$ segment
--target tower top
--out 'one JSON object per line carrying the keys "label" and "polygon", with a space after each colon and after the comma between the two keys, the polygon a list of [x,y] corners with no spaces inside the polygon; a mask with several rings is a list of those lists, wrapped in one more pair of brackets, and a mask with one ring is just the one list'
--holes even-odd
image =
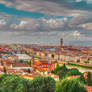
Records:
{"label": "tower top", "polygon": [[60,41],[60,48],[64,47],[63,46],[63,38],[61,38]]}

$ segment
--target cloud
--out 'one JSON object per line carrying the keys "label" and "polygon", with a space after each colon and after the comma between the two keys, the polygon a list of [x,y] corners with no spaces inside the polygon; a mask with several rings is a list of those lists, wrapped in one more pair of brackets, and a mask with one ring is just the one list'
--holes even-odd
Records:
{"label": "cloud", "polygon": [[89,4],[92,3],[92,0],[87,0],[88,5]]}
{"label": "cloud", "polygon": [[32,1],[28,0],[16,0],[12,2],[9,0],[0,0],[0,3],[7,5],[5,6],[12,8],[10,7],[15,8],[18,10],[20,10],[32,12],[39,12],[44,13],[48,15],[60,16],[63,15],[61,16],[69,14],[71,11],[72,10],[67,9],[64,7],[62,7],[58,4],[57,3],[44,0],[43,1],[41,0],[30,0]]}
{"label": "cloud", "polygon": [[[76,8],[78,10],[79,10],[82,8],[78,9],[76,5],[72,3],[75,3],[75,0],[67,1],[69,0],[63,0],[65,1],[61,0],[0,0],[0,3],[7,5],[5,6],[16,8],[16,9],[21,10],[33,12],[39,12],[44,13],[50,15],[55,15],[53,16],[58,15],[68,15],[72,13],[75,13]],[[72,6],[73,6],[74,6],[73,8]],[[71,10],[71,6],[72,8]],[[83,10],[85,10],[84,8]],[[81,8],[81,5],[80,6]]]}
{"label": "cloud", "polygon": [[11,24],[10,27],[14,29],[27,30],[32,30],[30,31],[37,29],[38,29],[38,28],[40,25],[37,20],[33,19],[29,19],[31,20],[21,20],[19,24]]}
{"label": "cloud", "polygon": [[[30,0],[32,1],[28,0],[1,0],[0,3],[2,3],[8,6],[8,7],[12,7],[17,9],[20,10],[28,11],[33,12],[40,12],[44,13],[49,16],[53,15],[54,16],[73,16],[73,18],[70,23],[69,26],[73,26],[74,27],[79,24],[82,24],[87,22],[92,21],[92,13],[84,8],[85,9],[81,9],[81,8],[79,10],[75,4],[76,0],[70,0],[72,1],[64,0],[65,1],[61,0],[56,0],[58,1],[54,0],[42,0],[44,1],[40,0]],[[83,2],[85,1],[82,0],[80,1]],[[86,1],[85,2],[89,2],[89,0]],[[74,2],[74,6],[73,4]],[[81,5],[79,6],[81,7]],[[71,7],[72,5],[72,9]],[[83,5],[82,7],[84,7]]]}
{"label": "cloud", "polygon": [[76,2],[82,2],[82,0],[76,0]]}
{"label": "cloud", "polygon": [[79,31],[80,29],[83,30],[85,28],[87,30],[89,29],[81,26],[84,24],[88,23],[92,21],[91,17],[91,13],[88,13],[84,11],[79,11],[79,12],[74,14],[70,14],[69,16],[73,16],[70,20],[69,17],[63,17],[59,18],[55,17],[49,17],[49,16],[37,19],[27,18],[19,18],[15,16],[9,15],[4,14],[0,15],[1,19],[5,20],[2,22],[6,23],[3,25],[5,26],[1,28],[2,30],[7,29],[7,30],[26,31],[24,32],[29,31],[48,31],[52,30],[50,31],[54,30],[61,31],[74,30],[78,29]]}
{"label": "cloud", "polygon": [[22,19],[19,24],[11,24],[10,27],[11,28],[18,30],[20,29],[21,30],[28,30],[32,31],[36,30],[34,31],[41,30],[53,30],[62,29],[65,25],[66,22],[68,22],[68,18],[60,18],[62,19],[58,18],[60,19],[56,18],[52,18],[48,19],[43,18],[37,19],[28,19],[24,18],[26,19]]}
{"label": "cloud", "polygon": [[80,32],[79,32],[76,30],[75,30],[72,35],[75,37],[80,37],[81,36]]}
{"label": "cloud", "polygon": [[90,23],[81,24],[78,26],[87,30],[92,30],[92,22]]}
{"label": "cloud", "polygon": [[0,28],[0,30],[15,31],[21,31],[19,32],[23,31],[27,32],[25,31],[43,31],[58,30],[63,30],[64,27],[68,25],[67,24],[72,18],[71,17],[67,17],[63,16],[59,17],[55,16],[56,17],[52,16],[46,16],[38,19],[30,18],[20,18],[13,15],[9,15],[4,13],[0,13],[0,19],[5,21],[1,21],[6,23],[5,24],[4,27]]}
{"label": "cloud", "polygon": [[[75,0],[70,0],[72,1],[66,0],[43,0],[44,1],[40,0],[30,0],[32,1],[28,0],[1,0],[0,3],[2,3],[8,6],[8,7],[12,7],[17,9],[20,10],[28,11],[33,12],[39,12],[44,13],[49,16],[53,15],[54,16],[73,16],[73,18],[70,24],[71,24],[71,27],[73,23],[73,26],[77,26],[75,25],[79,23],[83,24],[81,23],[86,22],[92,21],[92,13],[84,8],[84,6],[82,6],[84,9],[78,9],[75,3],[77,1]],[[80,1],[83,2],[85,1],[82,0]],[[89,2],[89,0],[86,1],[85,2]],[[79,6],[81,7],[81,5]],[[86,4],[85,6],[87,6]],[[72,5],[72,9],[71,7]]]}
{"label": "cloud", "polygon": [[[91,34],[92,36],[92,26],[91,28],[92,22],[92,11],[91,13],[92,7],[91,0],[0,0],[0,3],[4,4],[8,7],[10,8],[14,8],[21,11],[21,10],[31,12],[36,12],[43,13],[45,16],[42,17],[37,19],[35,18],[29,18],[25,16],[23,17],[18,17],[15,15],[8,14],[4,13],[5,14],[0,14],[0,33],[2,32],[7,35],[7,37],[12,37],[13,40],[16,40],[14,39],[15,37],[17,41],[19,39],[23,39],[23,41],[31,43],[29,42],[33,41],[35,44],[37,40],[38,43],[44,43],[47,41],[48,43],[57,43],[57,39],[58,40],[62,37],[66,38],[65,39],[65,42],[70,43],[75,43],[75,44],[81,41],[82,42],[88,42],[91,44],[92,39]],[[57,16],[65,16],[62,18],[57,18]],[[73,17],[69,20],[68,16]],[[27,40],[29,39],[33,39],[31,41]],[[9,38],[10,41],[11,38]],[[7,34],[5,33],[8,32]],[[49,38],[49,42],[48,41]],[[75,41],[77,42],[74,42]]]}
{"label": "cloud", "polygon": [[84,28],[80,26],[78,25],[80,25],[92,22],[92,13],[91,12],[79,11],[79,12],[75,14],[70,14],[74,16],[70,22],[69,25],[69,27],[75,29],[73,28],[77,29],[81,29],[84,30]]}
{"label": "cloud", "polygon": [[0,19],[0,28],[4,27],[6,25],[6,21],[2,19],[1,21]]}

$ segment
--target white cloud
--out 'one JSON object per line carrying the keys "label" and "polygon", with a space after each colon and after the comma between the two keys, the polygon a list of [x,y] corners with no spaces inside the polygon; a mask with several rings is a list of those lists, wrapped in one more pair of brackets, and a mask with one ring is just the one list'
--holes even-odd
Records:
{"label": "white cloud", "polygon": [[53,19],[53,18],[48,20],[44,19],[40,20],[42,21],[43,29],[54,29],[63,28],[66,21],[69,21],[64,19],[66,18],[62,19],[55,19],[57,18]]}
{"label": "white cloud", "polygon": [[90,23],[80,24],[79,27],[81,27],[87,30],[92,30],[92,22]]}
{"label": "white cloud", "polygon": [[53,28],[53,30],[61,28],[63,28],[65,24],[68,20],[67,18],[60,19],[56,18],[47,19],[43,18],[39,19],[22,19],[20,23],[18,24],[11,24],[10,27],[16,29],[28,30],[33,31],[31,30],[36,30],[40,29],[45,30],[52,30]]}
{"label": "white cloud", "polygon": [[31,11],[32,13],[32,11],[35,12],[40,12],[50,15],[62,15],[60,14],[64,15],[68,14],[70,10],[65,9],[67,8],[62,7],[58,4],[53,2],[42,0],[44,1],[40,0],[14,0],[14,2],[12,2],[8,0],[9,1],[5,0],[0,0],[0,3],[4,4],[9,7],[13,7],[19,10]]}
{"label": "white cloud", "polygon": [[92,0],[87,0],[88,5],[89,4],[92,3]]}
{"label": "white cloud", "polygon": [[10,1],[6,0],[0,0],[0,3],[4,4],[9,7],[13,5],[14,4]]}
{"label": "white cloud", "polygon": [[[79,23],[86,21],[90,18],[92,19],[92,12],[88,11],[75,9],[71,9],[67,8],[62,5],[61,5],[58,3],[53,2],[45,0],[41,1],[43,0],[14,0],[14,2],[12,2],[9,0],[0,0],[0,3],[2,3],[8,6],[9,7],[13,7],[20,10],[23,10],[33,12],[31,11],[36,12],[40,12],[44,13],[48,15],[61,16],[73,16],[74,17],[71,22],[70,25],[71,23],[70,27],[71,25],[72,27],[72,23],[74,27],[74,24],[79,24],[77,23],[81,24]],[[77,0],[77,2],[79,2],[82,0]],[[92,0],[87,0],[89,2]]]}
{"label": "white cloud", "polygon": [[13,7],[19,10],[23,10],[33,12],[39,12],[44,13],[48,15],[61,16],[68,16],[72,14],[77,14],[75,13],[79,14],[82,13],[78,10],[75,10],[69,9],[63,6],[62,6],[58,3],[53,2],[45,0],[41,1],[43,0],[14,0],[14,2],[12,2],[8,0],[9,1],[5,0],[0,0],[0,3],[2,3],[9,7]]}
{"label": "white cloud", "polygon": [[81,2],[83,0],[76,0],[76,2]]}
{"label": "white cloud", "polygon": [[32,30],[31,31],[36,29],[41,25],[37,22],[39,21],[35,19],[27,19],[25,20],[20,20],[22,21],[18,24],[11,24],[10,27],[16,29],[28,30]]}
{"label": "white cloud", "polygon": [[[75,42],[77,38],[78,39],[82,41],[92,41],[92,37],[89,37],[90,33],[88,33],[88,36],[84,35],[79,31],[81,30],[85,30],[83,29],[87,30],[85,31],[92,30],[92,12],[85,10],[80,10],[73,8],[71,10],[70,6],[69,9],[67,4],[67,7],[62,5],[58,3],[52,2],[49,0],[13,0],[11,3],[11,0],[0,0],[0,3],[2,3],[9,7],[11,7],[15,8],[19,10],[23,10],[32,12],[41,12],[46,14],[46,15],[63,16],[73,16],[73,19],[70,21],[69,22],[67,18],[61,19],[53,18],[47,19],[43,18],[39,19],[23,18],[23,19],[21,18],[19,19],[14,16],[15,17],[8,16],[7,17],[5,13],[5,16],[1,17],[1,15],[0,13],[0,18],[2,18],[2,19],[0,22],[0,32],[2,32],[4,31],[4,35],[5,35],[7,41],[7,36],[9,37],[16,35],[15,36],[18,41],[21,38],[23,41],[28,42],[26,41],[30,42],[34,40],[35,41],[39,40],[40,37],[40,41],[37,42],[41,42],[43,40],[44,44],[49,38],[51,42],[54,43],[58,40],[57,39],[61,38],[62,36],[66,38],[66,42],[68,40],[70,40],[70,43],[73,39]],[[12,19],[10,18],[15,18],[15,20],[19,20],[21,22],[19,23],[8,23],[9,21],[8,22],[3,19]],[[88,3],[91,3],[92,0],[87,0]],[[65,31],[64,28],[67,28],[68,30],[68,31]],[[77,2],[81,2],[81,0],[76,0]],[[16,39],[13,37],[11,38],[14,40]],[[34,30],[38,31],[39,32],[34,32]],[[36,35],[32,35],[32,31],[34,34]],[[8,43],[11,39],[10,37],[9,39]],[[73,32],[69,31],[70,30],[73,30]],[[7,30],[3,30],[6,28]],[[0,36],[2,36],[3,37],[1,33]],[[28,39],[32,39],[31,41]],[[23,37],[19,37],[22,36],[23,34]],[[84,31],[83,31],[84,33],[86,32]],[[62,1],[64,0],[60,0]],[[78,31],[77,29],[78,27]],[[45,38],[45,42],[44,40]],[[54,40],[55,38],[55,42]],[[13,32],[10,32],[11,31]],[[17,38],[18,37],[20,38]]]}
{"label": "white cloud", "polygon": [[7,23],[6,22],[6,21],[2,19],[1,21],[0,19],[0,28],[4,27]]}
{"label": "white cloud", "polygon": [[92,22],[92,13],[90,12],[86,12],[88,11],[84,12],[86,11],[79,11],[79,12],[75,14],[71,14],[73,17],[69,24],[69,27],[74,28],[79,28],[80,26],[79,25],[88,23]]}
{"label": "white cloud", "polygon": [[76,30],[71,34],[75,37],[80,37],[81,35],[79,31],[77,30]]}

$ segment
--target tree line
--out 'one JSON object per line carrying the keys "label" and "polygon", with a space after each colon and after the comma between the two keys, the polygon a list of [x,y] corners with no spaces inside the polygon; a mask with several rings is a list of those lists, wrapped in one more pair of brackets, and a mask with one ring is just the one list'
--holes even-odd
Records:
{"label": "tree line", "polygon": [[43,77],[39,76],[34,78],[33,80],[29,80],[22,78],[17,75],[3,74],[5,75],[0,76],[0,92],[87,92],[84,86],[79,80],[80,79],[68,77],[63,79],[58,82],[56,82],[53,78],[49,77]]}

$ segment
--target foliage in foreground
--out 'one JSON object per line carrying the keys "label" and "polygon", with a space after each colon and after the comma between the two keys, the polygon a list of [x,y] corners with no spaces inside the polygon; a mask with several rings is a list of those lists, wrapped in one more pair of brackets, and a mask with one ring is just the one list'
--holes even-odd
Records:
{"label": "foliage in foreground", "polygon": [[0,92],[44,92],[42,91],[47,92],[54,92],[55,88],[55,84],[56,84],[54,79],[53,79],[49,77],[37,77],[32,80],[32,81],[22,78],[18,77],[20,76],[14,75],[2,75],[0,78]]}
{"label": "foliage in foreground", "polygon": [[87,77],[87,79],[85,79],[85,84],[89,85],[87,86],[92,86],[92,77],[90,76],[92,76],[91,72],[88,72]]}
{"label": "foliage in foreground", "polygon": [[56,87],[56,85],[54,84],[56,84],[54,79],[53,79],[49,77],[39,77],[41,76],[37,77],[32,81],[31,80],[31,85],[30,92],[44,92],[42,91],[47,92],[54,92]]}
{"label": "foliage in foreground", "polygon": [[79,80],[75,78],[68,77],[64,79],[59,82],[56,88],[56,91],[54,92],[87,92],[83,85]]}

